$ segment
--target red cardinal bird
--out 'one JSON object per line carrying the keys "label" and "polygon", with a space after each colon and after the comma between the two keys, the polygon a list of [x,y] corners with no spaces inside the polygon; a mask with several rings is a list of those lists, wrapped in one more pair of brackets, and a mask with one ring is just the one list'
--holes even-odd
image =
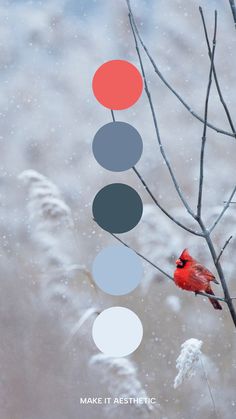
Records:
{"label": "red cardinal bird", "polygon": [[[174,281],[176,285],[185,290],[196,292],[205,292],[214,296],[214,292],[212,291],[210,281],[212,281],[217,284],[218,283],[213,274],[207,269],[192,257],[190,255],[187,249],[185,249],[180,256],[176,261],[176,269],[174,273]],[[214,308],[216,309],[223,310],[218,300],[210,298],[209,299]]]}

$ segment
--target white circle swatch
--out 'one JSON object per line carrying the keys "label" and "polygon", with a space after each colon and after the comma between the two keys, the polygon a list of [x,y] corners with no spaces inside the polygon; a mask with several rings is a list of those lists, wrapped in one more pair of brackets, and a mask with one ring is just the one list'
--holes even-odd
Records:
{"label": "white circle swatch", "polygon": [[121,357],[129,355],[135,351],[141,343],[143,335],[143,326],[138,316],[132,311],[124,307],[111,307],[101,312],[95,320],[93,325],[92,332],[93,339],[95,344],[101,352],[108,356],[115,357]]}

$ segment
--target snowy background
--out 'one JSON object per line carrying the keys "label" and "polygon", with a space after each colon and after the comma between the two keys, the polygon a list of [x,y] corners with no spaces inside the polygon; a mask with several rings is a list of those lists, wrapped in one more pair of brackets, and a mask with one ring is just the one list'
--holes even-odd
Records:
{"label": "snowy background", "polygon": [[[210,254],[202,239],[185,232],[173,224],[155,207],[132,171],[120,174],[109,172],[99,167],[92,155],[91,144],[96,131],[111,119],[110,112],[96,101],[91,90],[91,80],[98,66],[111,59],[127,59],[138,66],[125,0],[93,0],[2,1],[0,5],[0,78],[1,84],[0,107],[0,245],[1,281],[0,304],[1,337],[0,350],[0,417],[4,419],[70,419],[143,418],[182,419],[215,418],[204,375],[200,366],[193,378],[175,389],[176,359],[185,340],[195,338],[203,341],[204,363],[220,419],[233,419],[236,415],[236,348],[234,327],[226,306],[222,312],[215,311],[206,299],[179,290],[171,282],[146,265],[143,285],[126,297],[109,297],[95,288],[90,274],[92,261],[103,245],[114,243],[114,239],[92,222],[91,204],[95,195],[101,187],[111,182],[123,181],[138,190],[145,204],[142,222],[133,230],[121,237],[172,275],[177,257],[185,246],[215,273]],[[195,111],[203,116],[209,65],[209,61],[197,1],[133,0],[132,5],[139,29],[152,54],[166,78],[181,94]],[[191,116],[159,80],[148,60],[143,56],[147,77],[157,112],[161,136],[178,179],[192,206],[197,202],[200,145],[203,125]],[[137,167],[164,207],[191,226],[192,220],[182,208],[161,157],[146,96],[144,95],[131,109],[116,113],[116,118],[133,124],[141,133],[144,144],[144,153]],[[144,324],[144,338],[140,347],[132,356],[122,361],[100,358],[91,338],[91,328],[96,312],[112,305],[124,305],[135,311]],[[206,179],[204,191],[204,217],[208,225],[216,216],[235,185],[235,139],[207,130]],[[201,0],[208,26],[212,33],[214,8],[219,12],[218,36],[215,61],[223,93],[233,118],[236,105],[236,35],[228,2],[224,0]],[[159,407],[150,411],[144,408],[124,407],[109,410],[104,407],[82,407],[78,401],[81,396],[107,396],[112,395],[147,395],[158,398]],[[236,207],[232,205],[213,236],[218,252],[230,234],[235,235]],[[236,296],[235,237],[221,258],[231,294]],[[216,125],[230,131],[214,86],[210,101],[209,120]],[[220,285],[216,294],[223,295]],[[84,322],[79,329],[81,316]]]}

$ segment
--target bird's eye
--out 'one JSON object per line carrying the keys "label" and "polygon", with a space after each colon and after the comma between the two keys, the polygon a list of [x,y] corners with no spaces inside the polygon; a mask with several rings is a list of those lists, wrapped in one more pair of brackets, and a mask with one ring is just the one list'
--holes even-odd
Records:
{"label": "bird's eye", "polygon": [[176,262],[177,267],[182,267],[184,264],[183,260],[181,259],[177,259]]}

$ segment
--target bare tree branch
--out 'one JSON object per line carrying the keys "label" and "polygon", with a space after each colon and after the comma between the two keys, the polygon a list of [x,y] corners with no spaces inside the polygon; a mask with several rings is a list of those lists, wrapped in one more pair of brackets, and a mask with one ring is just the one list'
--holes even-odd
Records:
{"label": "bare tree branch", "polygon": [[197,217],[199,218],[201,217],[202,201],[203,186],[204,176],[204,164],[205,150],[206,138],[207,126],[208,108],[210,93],[212,81],[212,76],[214,65],[214,59],[216,44],[217,22],[217,13],[215,10],[215,21],[214,28],[213,43],[211,57],[211,61],[209,75],[207,90],[205,102],[204,120],[204,124],[202,140],[200,158],[200,163],[199,186],[198,198],[197,211]]}
{"label": "bare tree branch", "polygon": [[[216,86],[219,97],[222,104],[224,108],[227,118],[233,134],[235,134],[235,138],[236,136],[236,132],[230,113],[222,94],[221,90],[216,71],[214,61],[213,64],[213,73]],[[204,31],[205,36],[208,49],[208,54],[211,61],[212,56],[210,44],[209,40],[208,33],[206,25],[203,11],[201,7],[199,7],[199,9],[203,25]]]}
{"label": "bare tree branch", "polygon": [[[213,42],[212,52],[210,54],[211,62],[205,105],[205,109],[204,120],[200,119],[204,124],[202,144],[200,160],[200,177],[199,184],[200,198],[198,201],[198,213],[195,215],[183,196],[177,181],[172,170],[171,165],[166,156],[163,147],[160,136],[155,112],[149,89],[147,83],[143,64],[138,44],[138,40],[142,45],[150,60],[153,61],[142,41],[136,26],[134,20],[130,6],[130,1],[126,0],[129,11],[129,17],[131,28],[134,38],[137,53],[139,60],[144,82],[145,89],[152,114],[154,124],[161,153],[164,160],[167,165],[172,180],[179,196],[185,207],[190,214],[198,223],[201,229],[203,237],[206,241],[218,274],[224,293],[224,298],[213,296],[203,292],[196,293],[207,297],[218,299],[226,303],[230,312],[233,321],[236,328],[236,312],[232,301],[236,297],[231,297],[227,285],[222,267],[216,253],[210,234],[221,219],[231,202],[236,190],[236,185],[224,207],[212,226],[209,230],[206,228],[201,216],[202,189],[203,181],[204,157],[204,150],[206,139],[206,134],[207,126],[213,127],[207,122],[208,104],[214,66],[214,57],[216,40],[217,20],[217,13],[215,10],[215,20]],[[149,263],[164,275],[173,280],[172,277],[140,253],[136,252],[139,256]],[[135,167],[133,169],[139,178],[149,194],[155,202],[155,198],[147,185]],[[129,246],[114,234],[112,234],[118,241],[124,245]],[[232,137],[235,135],[223,132]],[[171,90],[170,86],[165,82],[167,86]],[[114,113],[112,112],[113,121],[114,119]],[[224,245],[224,249],[227,245],[227,244]],[[216,130],[218,130],[214,127],[212,128]],[[159,209],[160,207],[158,202]]]}
{"label": "bare tree branch", "polygon": [[221,212],[215,221],[209,229],[209,233],[211,233],[219,222],[223,216],[225,212],[228,208],[234,195],[236,191],[236,186],[235,186],[229,198],[226,202]]}
{"label": "bare tree branch", "polygon": [[[191,114],[193,116],[197,119],[203,123],[204,123],[204,119],[195,112],[193,110],[191,106],[186,103],[186,102],[180,95],[169,83],[165,78],[159,69],[156,63],[152,57],[140,34],[131,8],[130,1],[131,0],[126,0],[135,31],[141,45],[151,63],[153,67],[155,72],[161,80],[166,86],[177,98],[182,104]],[[219,133],[226,135],[226,136],[235,137],[235,134],[233,134],[215,126],[207,121],[207,126],[212,129]]]}
{"label": "bare tree branch", "polygon": [[234,323],[234,324],[236,328],[236,313],[228,288],[224,274],[220,261],[217,261],[217,255],[209,232],[200,218],[199,221],[198,221],[204,235],[214,263],[221,283],[224,293],[224,297],[231,315],[231,317]]}
{"label": "bare tree branch", "polygon": [[197,295],[195,296],[200,295],[201,295],[208,298],[215,299],[219,301],[226,302],[224,298],[223,297],[219,297],[214,295],[203,292],[196,292],[195,294]]}
{"label": "bare tree branch", "polygon": [[151,261],[143,255],[135,250],[131,247],[119,237],[116,235],[112,233],[110,233],[113,237],[125,246],[132,250],[140,257],[155,268],[157,270],[161,273],[168,278],[173,281],[174,280],[173,277],[166,272],[158,266],[153,262]]}
{"label": "bare tree branch", "polygon": [[218,263],[225,249],[233,237],[232,234],[227,240],[224,245],[221,249],[221,250],[216,260],[216,263]]}
{"label": "bare tree branch", "polygon": [[233,0],[229,0],[230,5],[233,17],[235,27],[236,29],[236,10],[235,1]]}
{"label": "bare tree branch", "polygon": [[164,150],[164,148],[161,139],[157,122],[157,119],[154,107],[151,96],[146,79],[145,71],[144,68],[141,56],[139,49],[137,40],[133,24],[133,22],[131,14],[129,14],[129,18],[132,31],[134,39],[136,49],[139,60],[140,65],[144,82],[145,90],[148,100],[151,111],[155,129],[160,151],[168,169],[176,190],[183,204],[190,215],[194,218],[195,216],[193,211],[188,204],[180,188],[171,166],[171,165]]}
{"label": "bare tree branch", "polygon": [[136,174],[142,183],[145,189],[159,209],[171,220],[176,224],[185,230],[195,235],[199,236],[203,236],[204,235],[200,232],[195,231],[190,228],[186,226],[180,222],[173,216],[166,211],[157,200],[144,180],[138,171],[134,166],[133,169],[133,170]]}

